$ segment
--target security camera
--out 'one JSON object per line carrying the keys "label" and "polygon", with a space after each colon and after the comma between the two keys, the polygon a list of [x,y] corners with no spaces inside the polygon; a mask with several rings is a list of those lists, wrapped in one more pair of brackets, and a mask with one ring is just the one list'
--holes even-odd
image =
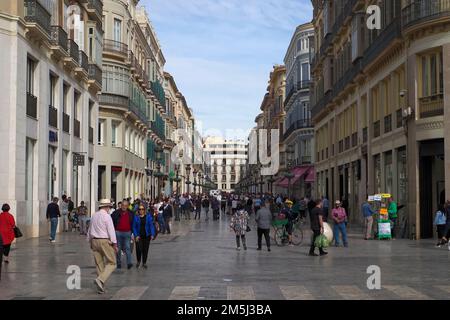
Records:
{"label": "security camera", "polygon": [[400,93],[400,97],[402,97],[402,98],[406,96],[407,90],[401,90]]}

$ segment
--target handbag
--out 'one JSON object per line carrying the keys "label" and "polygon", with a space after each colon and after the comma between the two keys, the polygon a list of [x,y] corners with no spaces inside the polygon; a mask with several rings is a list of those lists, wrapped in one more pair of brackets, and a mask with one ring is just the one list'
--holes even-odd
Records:
{"label": "handbag", "polygon": [[16,225],[13,229],[15,237],[15,238],[19,238],[23,236],[23,235],[20,229],[19,229]]}
{"label": "handbag", "polygon": [[250,232],[251,230],[251,229],[247,224],[247,227],[246,232]]}

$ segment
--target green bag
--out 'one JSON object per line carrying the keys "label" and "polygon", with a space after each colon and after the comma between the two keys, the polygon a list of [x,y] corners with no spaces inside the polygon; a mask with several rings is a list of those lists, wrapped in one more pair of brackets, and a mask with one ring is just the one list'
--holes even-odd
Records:
{"label": "green bag", "polygon": [[325,235],[321,234],[321,235],[317,237],[314,244],[315,244],[315,247],[322,248],[327,248],[329,246],[329,242]]}

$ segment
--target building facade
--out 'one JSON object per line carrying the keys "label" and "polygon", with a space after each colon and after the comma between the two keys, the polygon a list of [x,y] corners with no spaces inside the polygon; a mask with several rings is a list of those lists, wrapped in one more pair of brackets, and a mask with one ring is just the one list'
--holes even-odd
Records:
{"label": "building facade", "polygon": [[105,29],[103,60],[103,89],[100,98],[100,106],[97,147],[98,151],[98,198],[111,198],[120,200],[127,197],[136,198],[143,195],[153,198],[165,192],[165,183],[168,171],[166,165],[168,157],[166,142],[166,99],[163,86],[164,80],[163,68],[165,63],[158,40],[144,9],[137,6],[139,1],[105,0],[103,18]]}
{"label": "building facade", "polygon": [[[360,207],[368,195],[379,193],[390,193],[402,208],[399,212],[399,230],[402,236],[413,238],[433,238],[433,214],[439,205],[450,197],[449,133],[450,83],[450,17],[450,6],[448,2],[416,0],[408,1],[377,1],[349,0],[345,1],[313,1],[315,38],[312,67],[313,80],[312,103],[312,117],[315,125],[316,145],[316,166],[319,194],[328,194],[332,201],[339,199],[348,201],[351,221],[361,220]],[[381,29],[369,30],[366,23],[367,16],[361,13],[372,3],[381,7]]]}
{"label": "building facade", "polygon": [[0,67],[7,80],[2,82],[1,113],[6,120],[0,131],[0,148],[6,156],[0,160],[0,175],[6,184],[0,191],[0,202],[9,203],[25,238],[42,236],[48,233],[48,224],[45,214],[47,206],[52,197],[71,196],[77,206],[83,200],[91,211],[95,210],[96,199],[95,190],[97,172],[96,153],[94,146],[98,108],[98,93],[101,89],[102,39],[102,1],[72,1],[42,0],[19,0],[15,1],[1,1],[0,6],[0,43],[3,48],[9,48],[3,52]]}
{"label": "building facade", "polygon": [[206,137],[204,144],[204,150],[210,154],[211,168],[211,179],[218,189],[224,192],[234,192],[237,184],[241,178],[241,168],[246,164],[248,155],[247,146],[244,140],[226,140],[220,137]]}
{"label": "building facade", "polygon": [[291,149],[294,153],[293,157],[293,161],[296,168],[296,176],[292,181],[293,194],[297,197],[312,196],[315,176],[314,175],[314,127],[311,120],[310,103],[310,85],[311,81],[310,72],[310,41],[314,36],[314,27],[310,22],[297,27],[292,38],[285,56],[284,61],[286,68],[286,98],[284,102],[285,114],[286,112],[283,136],[283,142],[287,149]]}

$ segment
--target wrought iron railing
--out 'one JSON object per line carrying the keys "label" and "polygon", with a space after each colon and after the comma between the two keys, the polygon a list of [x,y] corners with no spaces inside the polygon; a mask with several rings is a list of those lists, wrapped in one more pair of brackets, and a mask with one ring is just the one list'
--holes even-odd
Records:
{"label": "wrought iron railing", "polygon": [[89,59],[85,52],[84,53],[81,49],[79,52],[79,62],[80,66],[86,71],[87,74],[89,71]]}
{"label": "wrought iron railing", "polygon": [[74,40],[70,39],[68,41],[68,48],[69,54],[73,60],[78,62],[79,64],[79,48],[77,44]]}
{"label": "wrought iron railing", "polygon": [[108,39],[104,39],[103,47],[103,51],[106,52],[123,55],[125,57],[129,56],[128,55],[128,45],[124,43]]}
{"label": "wrought iron railing", "polygon": [[103,5],[101,1],[99,0],[88,0],[88,8],[90,9],[94,9],[99,16],[102,16],[103,14]]}
{"label": "wrought iron railing", "polygon": [[293,123],[284,134],[283,137],[284,140],[288,138],[293,132],[299,129],[311,128],[313,126],[311,120],[309,119],[305,119],[307,120],[298,120]]}
{"label": "wrought iron railing", "polygon": [[89,64],[89,78],[95,80],[101,87],[102,83],[102,69],[95,64]]}
{"label": "wrought iron railing", "polygon": [[39,1],[35,0],[24,0],[24,20],[31,23],[35,23],[39,26],[50,36],[51,34],[51,14],[42,5]]}
{"label": "wrought iron railing", "polygon": [[414,1],[402,9],[402,22],[403,28],[407,28],[417,23],[420,23],[444,17],[450,16],[450,0],[414,0]]}
{"label": "wrought iron railing", "polygon": [[56,46],[58,46],[62,48],[66,51],[68,51],[68,36],[64,29],[62,27],[58,26],[51,26],[51,43]]}

